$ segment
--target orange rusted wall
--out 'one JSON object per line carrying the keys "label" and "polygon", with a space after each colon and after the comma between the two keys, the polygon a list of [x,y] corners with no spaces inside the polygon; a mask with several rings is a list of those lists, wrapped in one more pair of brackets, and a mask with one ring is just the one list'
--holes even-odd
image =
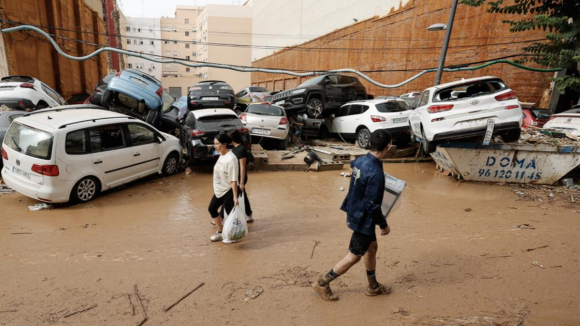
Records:
{"label": "orange rusted wall", "polygon": [[[107,62],[106,55],[102,54],[86,61],[73,61],[59,55],[45,38],[33,32],[3,33],[10,75],[28,75],[39,79],[59,92],[65,99],[69,96],[76,93],[91,93],[98,82],[107,72]],[[104,24],[98,13],[93,10],[82,0],[0,0],[1,14],[3,19],[27,24],[47,27],[41,29],[51,34],[58,35],[55,39],[59,45],[66,53],[76,56],[83,56],[95,51],[97,47],[84,43],[77,42],[70,39],[78,39],[87,42],[106,45]],[[4,23],[1,28],[16,26]],[[48,27],[54,27],[68,30],[53,29]]]}
{"label": "orange rusted wall", "polygon": [[[414,0],[398,11],[394,11],[384,17],[376,17],[336,31],[295,47],[289,48],[254,62],[252,66],[295,70],[324,70],[344,68],[352,68],[361,71],[390,70],[381,72],[368,72],[370,77],[384,84],[398,84],[425,69],[437,67],[445,31],[429,32],[426,28],[435,23],[447,23],[451,0],[432,0],[426,1]],[[486,12],[487,6],[474,8],[459,4],[457,10],[445,66],[493,59],[509,55],[524,53],[522,48],[530,44],[523,41],[543,39],[545,33],[538,31],[519,33],[510,33],[508,26],[501,22],[510,15],[491,14]],[[500,77],[517,92],[521,101],[539,103],[545,90],[550,88],[548,79],[553,73],[540,73],[527,71],[504,64],[498,64],[480,70],[448,73],[443,72],[442,83],[460,79],[480,76],[493,75]],[[377,95],[398,95],[413,91],[420,91],[433,85],[436,73],[429,73],[414,81],[396,89],[382,89],[363,80],[369,94]],[[283,75],[260,73],[252,73],[252,84],[265,86],[272,90],[279,90],[277,80],[291,78],[296,81],[293,83],[286,81],[286,90],[299,82],[300,78]],[[334,50],[325,50],[319,48],[341,48]],[[302,77],[301,82],[309,78]]]}

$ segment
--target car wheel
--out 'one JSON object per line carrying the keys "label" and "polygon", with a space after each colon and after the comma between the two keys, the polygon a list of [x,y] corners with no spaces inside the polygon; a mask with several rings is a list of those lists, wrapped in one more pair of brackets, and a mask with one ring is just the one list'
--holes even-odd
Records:
{"label": "car wheel", "polygon": [[178,169],[179,161],[178,155],[174,153],[170,153],[172,154],[169,154],[164,163],[163,167],[162,172],[164,176],[169,176],[173,174],[177,173]]}
{"label": "car wheel", "polygon": [[428,141],[428,140],[423,129],[421,129],[422,137],[421,143],[422,147],[422,155],[423,157],[427,157],[433,152],[436,150],[436,145],[434,142]]}
{"label": "car wheel", "polygon": [[371,134],[369,130],[365,128],[362,128],[358,133],[357,137],[357,141],[360,147],[364,149],[368,149],[370,146],[370,142]]}
{"label": "car wheel", "polygon": [[107,89],[103,94],[101,97],[101,103],[100,103],[102,107],[108,110],[110,110],[110,100],[112,100],[112,92]]}
{"label": "car wheel", "polygon": [[512,129],[501,134],[501,137],[503,141],[507,143],[511,142],[515,142],[519,140],[521,133],[521,129]]}
{"label": "car wheel", "polygon": [[320,98],[312,98],[308,101],[307,106],[307,113],[310,118],[317,118],[322,115],[323,109],[323,104]]}
{"label": "car wheel", "polygon": [[90,201],[95,198],[98,194],[100,190],[100,186],[98,180],[93,177],[87,177],[80,180],[73,188],[71,195],[71,201],[79,203],[85,203]]}
{"label": "car wheel", "polygon": [[289,135],[284,139],[279,141],[279,147],[278,145],[279,150],[286,150],[287,148],[288,141]]}
{"label": "car wheel", "polygon": [[151,125],[156,126],[158,123],[159,110],[149,110],[146,116],[146,122]]}

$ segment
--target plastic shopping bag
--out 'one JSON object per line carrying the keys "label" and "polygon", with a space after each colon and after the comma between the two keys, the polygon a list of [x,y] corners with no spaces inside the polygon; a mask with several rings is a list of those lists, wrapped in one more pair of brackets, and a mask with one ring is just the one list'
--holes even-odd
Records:
{"label": "plastic shopping bag", "polygon": [[222,233],[223,241],[225,243],[232,243],[237,242],[245,237],[248,231],[247,224],[245,217],[245,213],[243,203],[244,198],[243,196],[239,198],[240,205],[235,207],[225,220]]}

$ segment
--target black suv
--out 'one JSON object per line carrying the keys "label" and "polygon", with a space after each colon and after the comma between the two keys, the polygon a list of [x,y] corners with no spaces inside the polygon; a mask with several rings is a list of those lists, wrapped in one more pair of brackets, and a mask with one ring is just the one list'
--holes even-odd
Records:
{"label": "black suv", "polygon": [[206,108],[228,108],[233,109],[236,102],[234,91],[232,87],[224,81],[210,80],[200,82],[190,88],[188,95],[189,96],[188,103],[188,109],[191,110]]}
{"label": "black suv", "polygon": [[310,118],[317,118],[321,116],[327,116],[347,102],[367,99],[367,93],[365,88],[357,78],[353,77],[335,74],[328,74],[313,78],[303,83],[296,88],[278,93],[272,97],[272,102],[277,105],[281,105],[285,107],[286,111],[290,113],[303,113],[305,110]]}

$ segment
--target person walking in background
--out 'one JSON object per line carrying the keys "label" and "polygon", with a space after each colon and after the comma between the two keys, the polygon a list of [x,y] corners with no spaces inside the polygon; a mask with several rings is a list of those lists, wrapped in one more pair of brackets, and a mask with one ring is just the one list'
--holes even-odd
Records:
{"label": "person walking in background", "polygon": [[249,223],[253,222],[254,220],[252,216],[253,214],[246,189],[247,179],[248,181],[247,169],[247,165],[250,154],[243,141],[241,133],[237,130],[234,130],[228,134],[232,140],[233,149],[231,150],[238,160],[239,169],[238,171],[238,175],[239,195],[244,194],[244,201],[245,207],[246,221]]}
{"label": "person walking in background", "polygon": [[[234,207],[238,205],[238,158],[226,147],[233,141],[226,133],[222,131],[214,138],[214,147],[216,151],[221,154],[214,167],[213,182],[214,194],[212,198],[208,209],[209,213],[217,228],[217,232],[210,237],[210,241],[215,242],[223,240],[222,235],[224,212],[227,214],[231,213]],[[219,210],[221,206],[221,213]]]}
{"label": "person walking in background", "polygon": [[375,225],[379,225],[382,237],[388,235],[390,230],[385,217],[381,211],[381,205],[383,200],[385,184],[385,179],[382,160],[386,155],[391,145],[391,138],[389,133],[382,128],[372,133],[370,141],[371,149],[368,153],[351,163],[352,175],[348,193],[341,207],[347,214],[347,225],[353,232],[350,242],[349,251],[345,257],[341,260],[325,275],[320,277],[311,287],[324,299],[330,301],[335,301],[339,298],[333,294],[329,284],[338,277],[344,274],[353,266],[363,259],[369,284],[365,294],[369,296],[383,295],[391,293],[391,287],[380,284],[376,279],[376,255],[378,247],[375,231]]}

